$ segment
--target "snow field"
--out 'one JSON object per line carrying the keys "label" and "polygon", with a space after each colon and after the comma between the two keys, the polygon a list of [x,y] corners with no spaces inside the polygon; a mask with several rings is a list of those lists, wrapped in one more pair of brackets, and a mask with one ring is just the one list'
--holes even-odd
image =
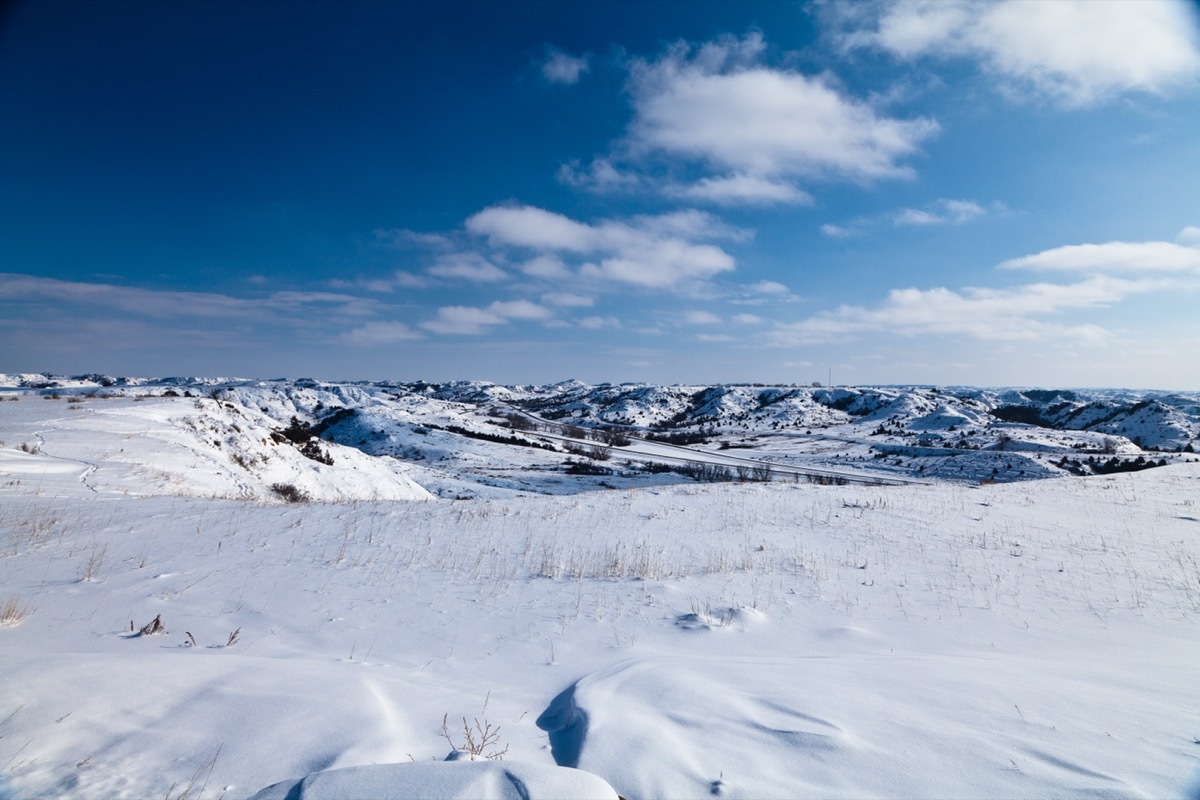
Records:
{"label": "snow field", "polygon": [[[333,466],[305,460],[289,445],[263,444],[282,406],[257,419],[250,402],[110,399],[90,410],[30,398],[0,406],[0,732],[0,797],[245,797],[276,784],[315,799],[353,792],[505,797],[520,782],[534,798],[603,787],[551,769],[556,764],[595,773],[624,797],[1163,797],[1197,792],[1200,637],[1200,464],[1184,464],[1137,473],[974,487],[949,483],[896,487],[753,484],[685,485],[468,501],[381,499],[379,486],[413,499],[413,470],[330,444]],[[439,763],[462,740],[457,721],[498,726],[503,769]],[[287,477],[342,501],[286,504],[264,488]],[[270,461],[261,471],[241,469],[230,456],[260,448]],[[138,634],[157,617],[167,632]]]}

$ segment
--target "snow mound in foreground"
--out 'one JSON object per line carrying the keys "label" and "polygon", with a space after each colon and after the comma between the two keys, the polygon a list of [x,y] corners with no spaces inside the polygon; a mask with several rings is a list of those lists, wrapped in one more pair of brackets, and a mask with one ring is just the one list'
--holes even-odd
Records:
{"label": "snow mound in foreground", "polygon": [[580,770],[532,763],[488,761],[414,762],[333,769],[314,773],[302,779],[284,781],[266,788],[252,796],[251,800],[342,800],[349,797],[364,800],[534,800],[541,798],[560,800],[618,800],[615,791],[600,777]]}
{"label": "snow mound in foreground", "polygon": [[1118,721],[1085,704],[1065,702],[1077,677],[1072,666],[1065,675],[1044,674],[1026,697],[1040,713],[1057,706],[1057,726],[1028,724],[995,686],[1027,681],[1033,670],[970,658],[942,660],[935,668],[925,656],[889,656],[887,671],[877,669],[877,657],[790,659],[740,657],[693,660],[670,658],[637,659],[593,673],[565,689],[536,721],[549,734],[555,762],[600,774],[624,797],[677,797],[784,798],[846,796],[1138,797],[1152,795],[1110,770],[1124,745],[1103,733]]}

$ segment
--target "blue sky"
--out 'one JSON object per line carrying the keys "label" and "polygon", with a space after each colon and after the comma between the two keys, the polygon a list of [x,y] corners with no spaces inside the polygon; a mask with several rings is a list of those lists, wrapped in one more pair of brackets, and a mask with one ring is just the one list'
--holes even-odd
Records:
{"label": "blue sky", "polygon": [[475,378],[510,383],[561,381],[750,382],[834,382],[1200,388],[1200,15],[1195,4],[1167,2],[716,2],[68,2],[16,0],[0,11],[0,370],[362,379]]}

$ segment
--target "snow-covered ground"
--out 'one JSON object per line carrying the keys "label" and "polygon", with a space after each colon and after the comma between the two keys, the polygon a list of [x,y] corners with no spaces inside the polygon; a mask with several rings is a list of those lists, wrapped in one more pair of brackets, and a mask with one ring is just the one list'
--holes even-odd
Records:
{"label": "snow-covered ground", "polygon": [[[623,797],[1168,797],[1200,794],[1200,464],[1188,461],[1132,473],[980,485],[931,479],[907,486],[822,485],[803,482],[697,483],[673,474],[566,476],[560,452],[455,435],[450,426],[495,435],[484,410],[463,402],[377,387],[261,386],[192,382],[163,398],[163,385],[108,387],[109,399],[43,399],[29,388],[0,410],[0,797],[246,797],[278,784],[262,796],[603,796],[609,786]],[[359,410],[319,434],[319,461],[279,434],[292,415],[314,422],[335,406]],[[447,752],[472,745],[502,762],[442,764]],[[929,426],[946,423],[948,411],[915,403]],[[272,486],[287,484],[310,497],[289,503]]]}

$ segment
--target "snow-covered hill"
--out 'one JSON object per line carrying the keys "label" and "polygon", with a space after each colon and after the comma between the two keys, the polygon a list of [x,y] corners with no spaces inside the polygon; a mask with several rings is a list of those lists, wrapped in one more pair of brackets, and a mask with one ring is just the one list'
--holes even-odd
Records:
{"label": "snow-covered hill", "polygon": [[[587,385],[574,380],[546,386],[501,386],[481,381],[330,383],[311,379],[266,381],[220,378],[148,378],[0,374],[0,396],[19,402],[44,401],[65,409],[54,429],[36,433],[48,442],[71,431],[91,441],[97,465],[122,456],[119,442],[107,442],[108,423],[89,429],[89,418],[115,419],[188,456],[155,484],[161,491],[230,497],[280,495],[273,487],[290,487],[318,499],[419,497],[425,492],[442,497],[494,497],[528,493],[549,494],[730,479],[889,481],[940,479],[971,483],[1107,473],[1176,463],[1191,458],[1200,436],[1200,394],[1117,391],[868,387]],[[38,445],[32,430],[18,445]]]}

